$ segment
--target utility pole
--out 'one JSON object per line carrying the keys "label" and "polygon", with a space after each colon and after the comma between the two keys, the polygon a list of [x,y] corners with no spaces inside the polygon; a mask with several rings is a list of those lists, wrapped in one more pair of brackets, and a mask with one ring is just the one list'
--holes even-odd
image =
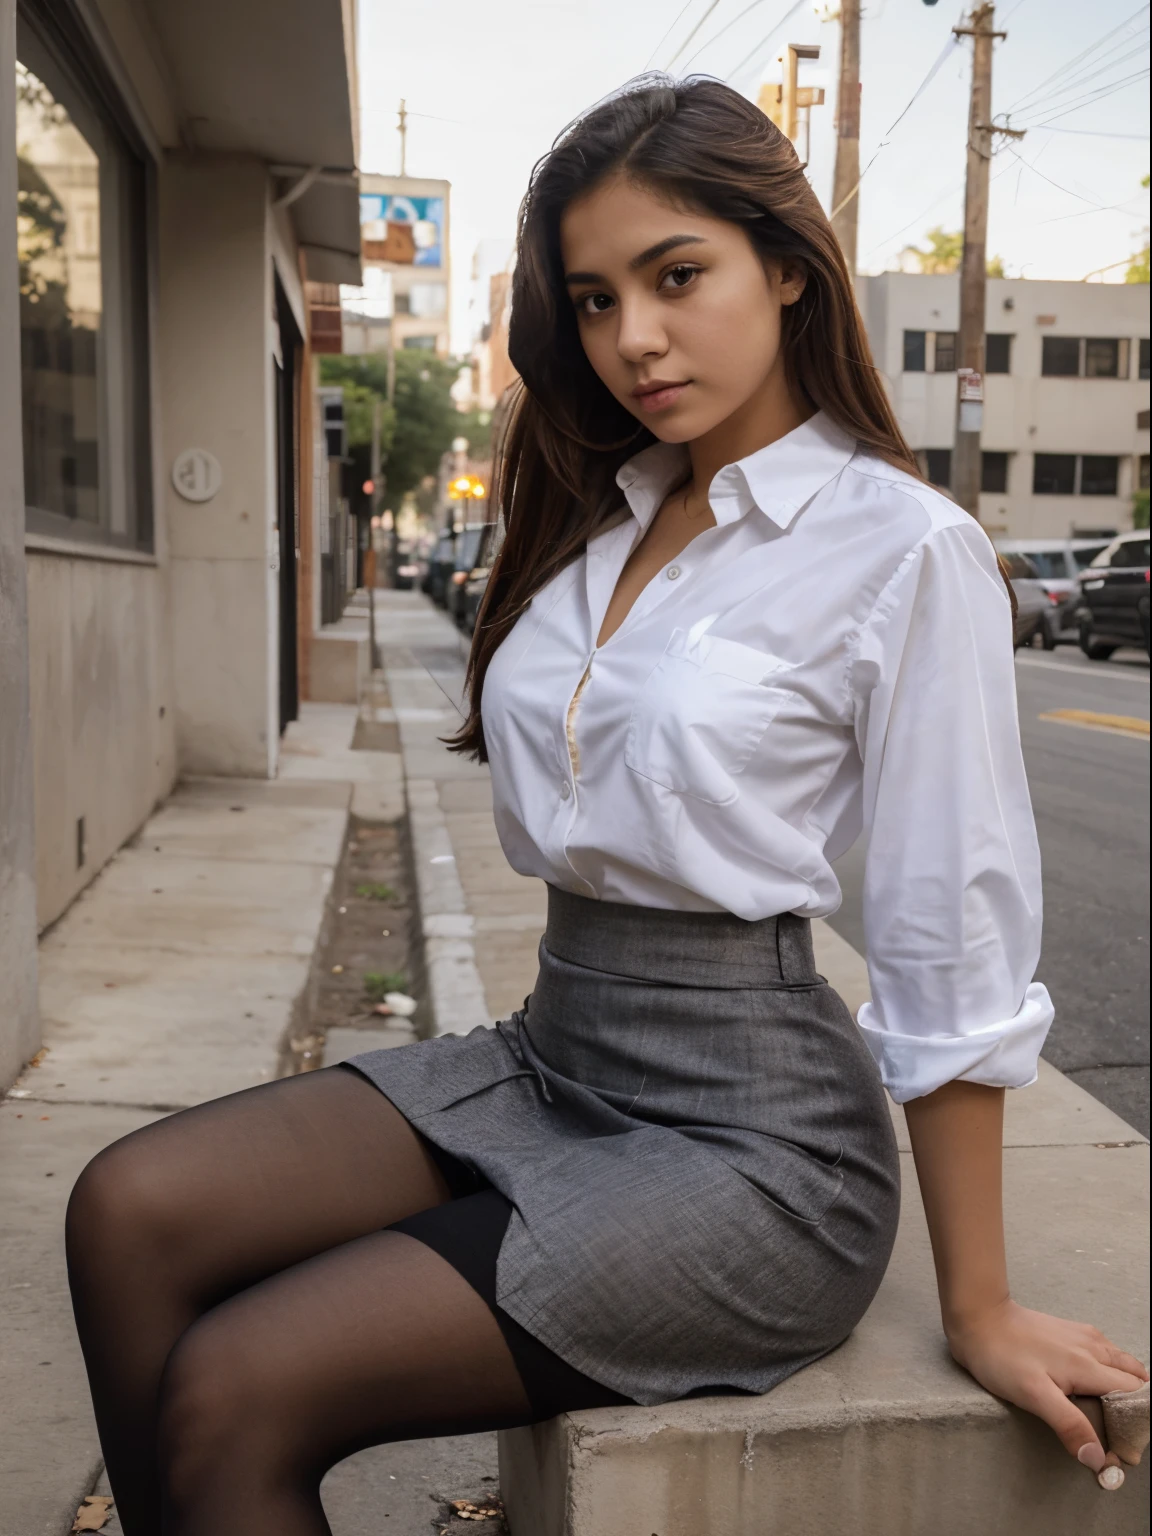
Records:
{"label": "utility pole", "polygon": [[832,201],[832,226],[841,247],[851,277],[855,280],[857,260],[857,233],[860,169],[859,147],[860,125],[860,0],[840,0],[841,47],[837,107],[837,136]]}
{"label": "utility pole", "polygon": [[407,132],[407,122],[408,116],[405,99],[401,99],[398,116],[398,129],[400,140],[400,163],[399,173],[402,178],[407,175],[406,164]]}
{"label": "utility pole", "polygon": [[370,670],[374,672],[379,669],[380,661],[376,631],[375,590],[377,581],[376,530],[381,489],[381,401],[376,395],[373,400],[370,457],[370,475],[372,483],[372,492],[370,500],[371,515],[369,521],[369,547],[372,552],[371,570],[372,579],[368,586],[369,604],[369,652]]}
{"label": "utility pole", "polygon": [[951,487],[953,498],[978,521],[982,474],[981,441],[984,393],[989,172],[994,133],[1019,139],[1024,132],[993,126],[991,118],[993,43],[1008,34],[994,30],[994,4],[978,3],[965,24],[953,29],[956,35],[973,37],[973,62],[968,131],[963,252],[960,279],[960,324],[957,342],[958,373],[956,427],[952,460]]}

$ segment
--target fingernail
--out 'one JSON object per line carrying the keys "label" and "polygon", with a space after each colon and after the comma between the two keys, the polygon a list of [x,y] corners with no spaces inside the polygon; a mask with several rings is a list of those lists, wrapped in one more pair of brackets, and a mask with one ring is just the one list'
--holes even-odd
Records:
{"label": "fingernail", "polygon": [[1098,1483],[1104,1491],[1115,1491],[1124,1485],[1125,1477],[1123,1469],[1115,1465],[1109,1465],[1096,1475]]}
{"label": "fingernail", "polygon": [[1083,1444],[1077,1453],[1078,1461],[1088,1467],[1094,1472],[1098,1474],[1104,1469],[1106,1462],[1106,1455],[1101,1445],[1094,1440]]}

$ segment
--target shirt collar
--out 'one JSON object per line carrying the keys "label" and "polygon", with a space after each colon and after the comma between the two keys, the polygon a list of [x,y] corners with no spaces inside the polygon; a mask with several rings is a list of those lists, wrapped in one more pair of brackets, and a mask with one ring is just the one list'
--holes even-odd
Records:
{"label": "shirt collar", "polygon": [[[755,508],[784,530],[802,507],[847,465],[856,450],[856,442],[821,411],[779,440],[720,470],[710,484],[709,501],[718,525],[735,522]],[[686,445],[655,443],[625,462],[616,477],[635,519],[645,531],[671,489],[686,476],[690,465]]]}

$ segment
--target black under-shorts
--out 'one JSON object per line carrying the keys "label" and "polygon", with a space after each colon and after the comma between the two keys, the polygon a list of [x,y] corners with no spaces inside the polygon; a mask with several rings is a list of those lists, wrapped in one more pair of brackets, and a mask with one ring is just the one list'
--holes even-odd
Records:
{"label": "black under-shorts", "polygon": [[617,1405],[630,1405],[632,1401],[581,1373],[540,1342],[498,1305],[496,1288],[497,1259],[513,1210],[511,1202],[465,1163],[426,1140],[424,1144],[448,1184],[451,1200],[393,1223],[390,1228],[421,1241],[452,1265],[483,1299],[495,1317],[516,1366],[536,1420],[545,1420],[565,1411]]}

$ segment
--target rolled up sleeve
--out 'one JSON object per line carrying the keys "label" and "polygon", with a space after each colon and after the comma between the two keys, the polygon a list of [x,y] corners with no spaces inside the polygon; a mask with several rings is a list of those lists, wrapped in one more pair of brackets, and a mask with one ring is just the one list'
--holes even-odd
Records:
{"label": "rolled up sleeve", "polygon": [[857,1019],[893,1099],[904,1103],[956,1079],[1003,1087],[1023,1087],[1036,1079],[1038,1057],[1054,1014],[1047,989],[1033,979],[1040,952],[1042,910],[1039,852],[1019,739],[1009,600],[987,537],[974,523],[937,529],[905,559],[862,629],[853,669],[857,740],[864,766],[864,823],[869,839],[864,888],[864,919],[872,997]]}

